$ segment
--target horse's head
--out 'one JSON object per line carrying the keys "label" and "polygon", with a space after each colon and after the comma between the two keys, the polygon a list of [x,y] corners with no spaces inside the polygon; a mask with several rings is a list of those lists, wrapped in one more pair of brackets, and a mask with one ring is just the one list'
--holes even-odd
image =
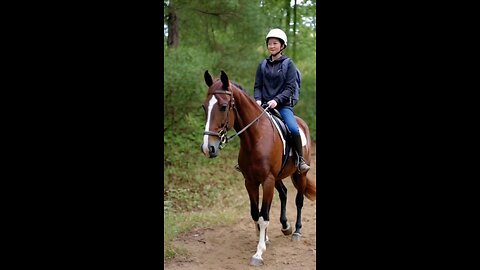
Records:
{"label": "horse's head", "polygon": [[207,70],[204,74],[204,78],[207,85],[209,87],[207,96],[203,104],[203,107],[205,111],[206,121],[203,142],[201,146],[201,149],[205,156],[212,158],[216,157],[223,144],[226,143],[226,135],[228,130],[233,127],[235,119],[235,114],[233,111],[235,104],[233,94],[232,86],[225,72],[222,69],[220,78],[214,81]]}

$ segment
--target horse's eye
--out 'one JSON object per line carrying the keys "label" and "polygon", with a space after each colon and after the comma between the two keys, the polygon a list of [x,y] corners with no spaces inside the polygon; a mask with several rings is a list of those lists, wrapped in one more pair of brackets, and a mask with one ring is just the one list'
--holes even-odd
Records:
{"label": "horse's eye", "polygon": [[225,105],[223,105],[220,107],[220,111],[224,112],[225,111],[226,111],[227,106]]}

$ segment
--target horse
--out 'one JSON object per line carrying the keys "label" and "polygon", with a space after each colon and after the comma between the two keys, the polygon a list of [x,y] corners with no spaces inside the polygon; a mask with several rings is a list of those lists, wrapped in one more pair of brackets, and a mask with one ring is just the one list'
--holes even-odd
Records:
{"label": "horse", "polygon": [[[268,108],[264,109],[249,96],[241,85],[230,80],[225,72],[221,71],[220,79],[213,80],[207,69],[204,74],[205,83],[208,87],[206,98],[202,105],[205,111],[205,127],[201,149],[204,155],[209,158],[214,158],[218,156],[221,148],[228,142],[227,131],[233,128],[240,139],[240,148],[238,156],[238,165],[243,175],[250,202],[250,214],[256,226],[256,232],[259,237],[257,251],[250,259],[250,265],[257,266],[263,264],[262,254],[266,251],[266,244],[269,243],[267,232],[270,208],[274,194],[274,187],[278,192],[281,203],[280,221],[283,234],[292,236],[292,241],[299,241],[301,237],[301,216],[304,199],[304,194],[311,202],[316,199],[316,182],[307,177],[307,172],[301,174],[297,170],[294,157],[290,156],[282,167],[283,138],[266,112]],[[295,201],[297,209],[297,217],[295,225],[295,231],[292,235],[292,226],[287,221],[286,212],[287,190],[282,180],[289,175],[297,192]],[[309,129],[304,120],[295,115],[300,131],[304,133],[303,153],[306,163],[310,164],[310,154],[311,142]],[[263,192],[261,209],[259,212],[259,188],[262,184]]]}

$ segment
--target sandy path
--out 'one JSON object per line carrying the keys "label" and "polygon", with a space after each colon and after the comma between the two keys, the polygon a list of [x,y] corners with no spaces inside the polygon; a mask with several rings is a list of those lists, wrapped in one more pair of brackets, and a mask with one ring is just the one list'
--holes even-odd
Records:
{"label": "sandy path", "polygon": [[[194,230],[179,237],[174,244],[185,248],[189,254],[188,259],[175,259],[163,264],[164,268],[170,270],[217,269],[239,270],[255,268],[249,265],[249,261],[252,255],[255,254],[258,241],[253,221],[251,220],[249,208],[245,208],[245,213],[234,225],[213,227],[208,229]],[[291,236],[284,236],[281,231],[281,225],[279,221],[280,209],[280,201],[276,189],[270,212],[270,222],[268,228],[270,243],[263,254],[264,264],[259,268],[264,270],[301,269],[316,269],[316,203],[305,198],[302,210],[302,240],[298,242],[291,241]],[[289,177],[283,181],[288,190],[287,207],[287,218],[293,227],[296,219],[296,212],[295,199],[296,191]],[[316,153],[312,152],[312,169],[307,173],[309,177],[316,179]],[[245,189],[245,200],[249,199]]]}

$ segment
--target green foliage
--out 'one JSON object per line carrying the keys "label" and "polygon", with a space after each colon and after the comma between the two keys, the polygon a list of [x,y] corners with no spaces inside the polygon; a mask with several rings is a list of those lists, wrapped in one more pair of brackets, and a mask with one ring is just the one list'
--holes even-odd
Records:
{"label": "green foliage", "polygon": [[301,92],[299,101],[295,107],[295,114],[302,118],[308,124],[310,131],[312,140],[316,142],[316,65],[312,65],[306,64],[306,65],[302,62],[295,62],[295,63],[302,74]]}
{"label": "green foliage", "polygon": [[235,140],[231,142],[220,152],[220,156],[214,159],[206,158],[200,150],[202,134],[199,134],[195,140],[185,139],[184,137],[176,138],[169,136],[169,140],[164,144],[165,148],[164,163],[164,201],[169,201],[164,206],[164,210],[175,212],[200,210],[209,208],[220,202],[226,206],[231,204],[231,196],[235,194],[244,192],[243,179],[241,173],[235,171],[233,167],[237,162],[237,157],[239,146],[239,142]]}
{"label": "green foliage", "polygon": [[205,94],[204,90],[206,86],[203,80],[203,74],[206,68],[213,65],[215,58],[214,54],[207,56],[198,53],[197,49],[191,48],[184,48],[182,47],[174,50],[168,49],[164,52],[164,120],[164,129],[175,128],[180,123],[180,129],[185,124],[188,126],[192,123],[184,123],[186,114],[191,113],[190,117],[201,117],[202,112],[201,105],[202,99]]}

